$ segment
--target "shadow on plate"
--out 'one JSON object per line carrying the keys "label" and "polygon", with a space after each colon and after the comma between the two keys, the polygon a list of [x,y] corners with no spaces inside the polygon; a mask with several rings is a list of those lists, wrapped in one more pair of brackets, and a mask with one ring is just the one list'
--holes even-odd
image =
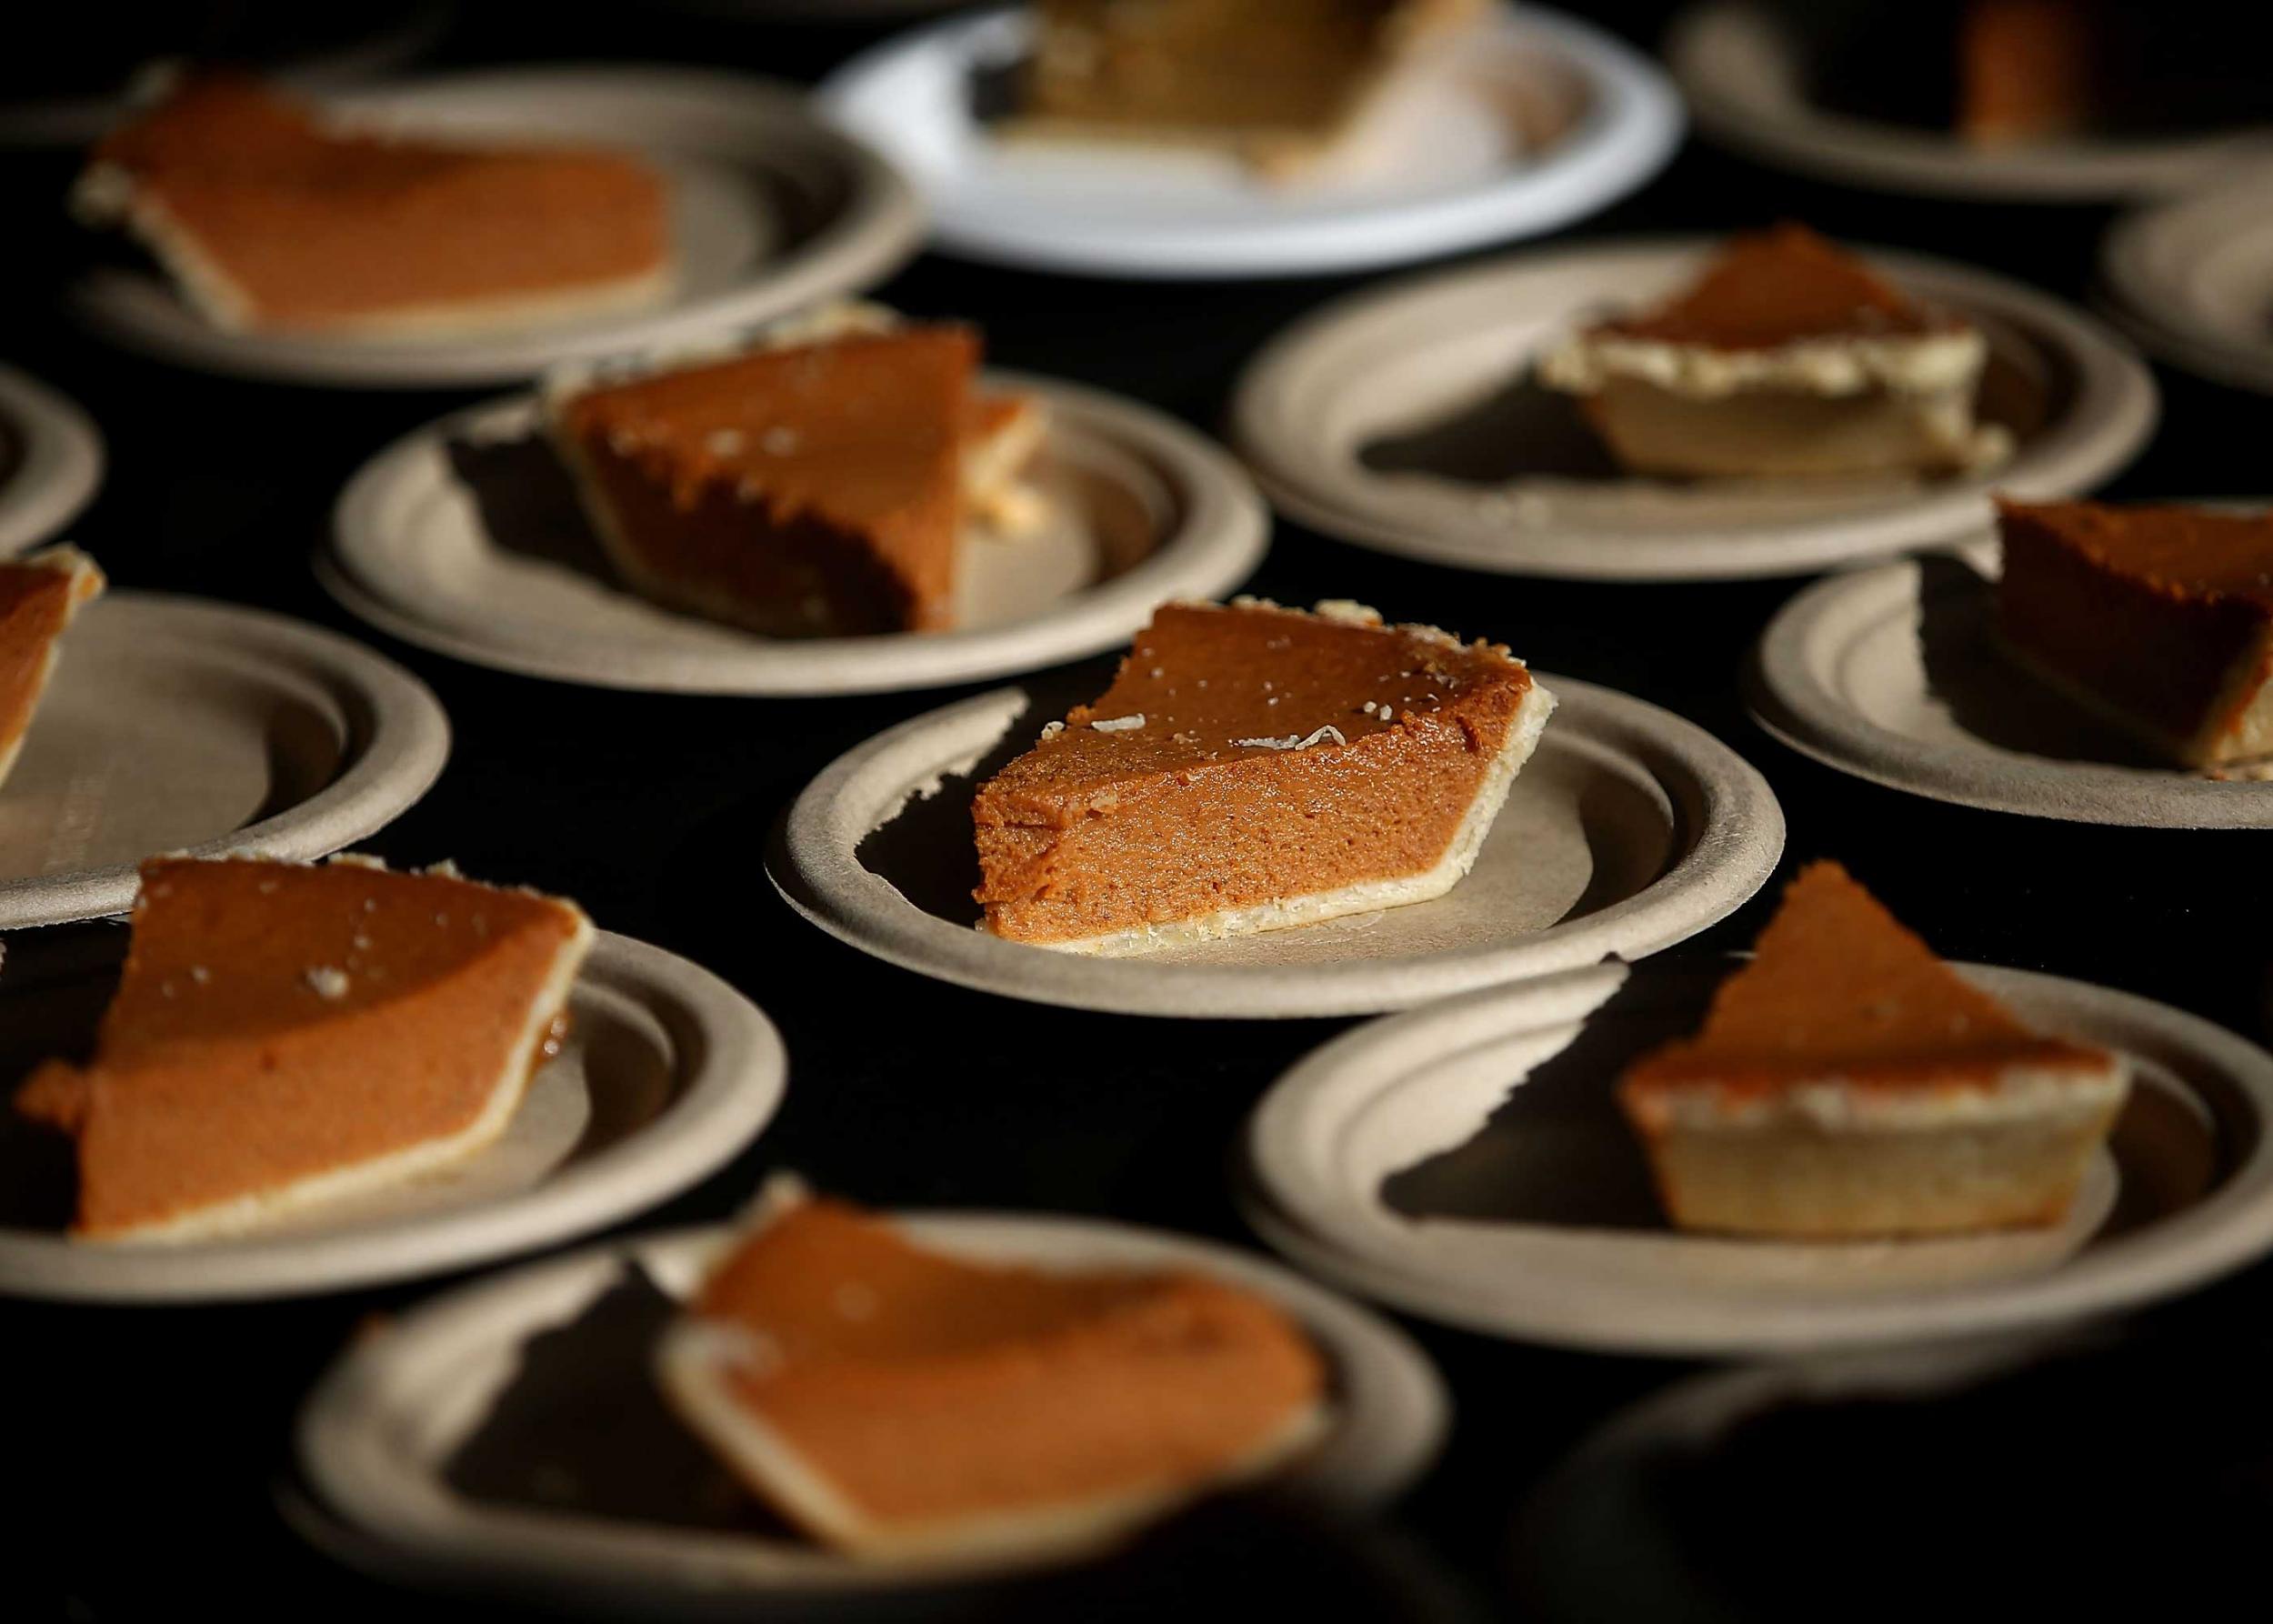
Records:
{"label": "shadow on plate", "polygon": [[454,438],[446,446],[453,472],[472,496],[480,514],[484,532],[501,550],[584,575],[612,589],[618,585],[616,574],[592,533],[570,478],[549,443],[541,434],[513,439],[478,440]]}
{"label": "shadow on plate", "polygon": [[1646,1162],[1615,1102],[1611,1087],[1622,1068],[1646,1048],[1696,1029],[1718,974],[1699,971],[1683,979],[1678,995],[1669,1001],[1662,984],[1632,977],[1587,1021],[1570,1045],[1532,1068],[1469,1140],[1388,1176],[1380,1197],[1390,1209],[1407,1218],[1453,1218],[1535,1226],[1656,1230],[1665,1228]]}
{"label": "shadow on plate", "polygon": [[73,1141],[66,1136],[22,1118],[10,1105],[18,1088],[35,1068],[51,1058],[84,1061],[92,1048],[95,1029],[113,993],[126,945],[126,932],[107,921],[18,934],[10,938],[0,978],[0,1228],[61,1233],[70,1223],[75,1207],[76,1174]]}
{"label": "shadow on plate", "polygon": [[741,1532],[777,1539],[793,1537],[785,1526],[763,1509],[691,1435],[661,1398],[652,1373],[652,1350],[677,1305],[640,1270],[627,1264],[618,1280],[572,1319],[532,1337],[522,1348],[518,1368],[478,1427],[462,1441],[443,1474],[453,1489],[473,1500],[520,1509],[701,1530]]}
{"label": "shadow on plate", "polygon": [[963,772],[943,775],[933,792],[911,797],[898,814],[864,837],[855,851],[861,867],[888,880],[911,904],[926,913],[959,925],[973,925],[980,912],[972,896],[980,880],[970,809],[976,790],[1007,763],[1031,747],[1044,723],[1062,717],[1074,706],[1095,697],[1110,681],[1111,662],[1095,661],[1025,684],[1031,702],[978,761]]}

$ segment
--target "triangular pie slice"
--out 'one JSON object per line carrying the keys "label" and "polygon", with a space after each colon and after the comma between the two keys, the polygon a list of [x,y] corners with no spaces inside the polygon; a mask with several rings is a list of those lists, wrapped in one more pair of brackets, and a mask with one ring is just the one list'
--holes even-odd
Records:
{"label": "triangular pie slice", "polygon": [[1588,421],[1619,461],[1636,473],[1683,476],[1793,476],[1948,471],[1985,466],[2009,454],[2009,434],[1975,421],[1974,397],[1988,354],[1982,332],[1954,313],[1928,306],[1807,227],[1790,224],[1730,240],[1685,288],[1652,306],[1585,326],[1541,358],[1538,376],[1547,386],[1576,395]]}
{"label": "triangular pie slice", "polygon": [[754,1492],[811,1537],[860,1557],[946,1559],[1050,1553],[1106,1542],[1211,1489],[1268,1471],[1316,1439],[1326,1419],[1326,1366],[1305,1333],[1277,1305],[1237,1287],[1186,1269],[1050,1268],[960,1258],[912,1238],[891,1221],[776,1179],[658,1348],[657,1379],[675,1409]]}
{"label": "triangular pie slice", "polygon": [[1422,45],[1453,35],[1487,13],[1486,0],[1275,0],[1267,6],[1205,0],[1152,0],[1139,6],[1119,0],[1039,0],[1030,8],[1036,39],[1025,65],[1021,101],[1005,133],[1043,139],[1127,141],[1227,149],[1268,176],[1293,176],[1310,167],[1350,136],[1386,85]]}
{"label": "triangular pie slice", "polygon": [[1998,595],[1999,633],[2006,647],[2046,681],[2181,765],[2241,776],[2262,776],[2273,767],[2273,516],[2172,506],[2118,506],[2086,502],[2028,503],[1999,503],[2003,563]]}
{"label": "triangular pie slice", "polygon": [[2103,1142],[2128,1091],[2128,1063],[2107,1050],[2038,1033],[1938,959],[1837,864],[1819,861],[1797,876],[1747,964],[1719,987],[1701,1032],[1653,1051],[1626,1071],[1617,1098],[1648,1154],[1667,1213],[1681,1227],[1794,1238],[1917,1235],[2058,1223],[2067,1210],[2092,1154]]}
{"label": "triangular pie slice", "polygon": [[204,316],[222,328],[295,332],[351,338],[432,337],[595,315],[656,303],[676,276],[668,190],[658,173],[627,155],[559,145],[466,145],[330,125],[312,108],[241,75],[193,77],[97,145],[74,195],[74,209],[93,225],[122,225],[148,247]]}
{"label": "triangular pie slice", "polygon": [[973,804],[986,928],[1006,938],[1056,948],[1118,955],[1286,927],[1435,898],[1464,878],[1554,706],[1552,697],[1504,647],[1460,640],[1434,627],[1388,625],[1360,605],[1330,602],[1312,615],[1245,598],[1227,606],[1175,603],[1157,611],[1104,696],[1069,714],[980,788]]}
{"label": "triangular pie slice", "polygon": [[980,341],[967,327],[902,324],[888,312],[852,306],[764,333],[738,352],[655,360],[626,376],[564,372],[547,388],[548,425],[598,536],[626,583],[654,600],[774,637],[836,636],[941,628],[952,623],[962,527],[969,517],[1020,527],[1029,505],[1017,480],[1043,433],[1042,411],[1027,397],[981,393],[976,382]]}
{"label": "triangular pie slice", "polygon": [[80,607],[101,594],[106,582],[92,560],[74,547],[57,546],[14,562],[0,563],[0,783],[4,783],[15,766],[58,658],[61,639]]}
{"label": "triangular pie slice", "polygon": [[444,872],[396,873],[363,859],[309,866],[245,859],[157,858],[145,864],[125,969],[87,1066],[49,1061],[20,1090],[17,1108],[75,1137],[79,1177],[75,1237],[103,1240],[191,1239],[237,1232],[318,1201],[375,1189],[458,1160],[498,1138],[553,1042],[593,927],[571,903],[474,883]]}

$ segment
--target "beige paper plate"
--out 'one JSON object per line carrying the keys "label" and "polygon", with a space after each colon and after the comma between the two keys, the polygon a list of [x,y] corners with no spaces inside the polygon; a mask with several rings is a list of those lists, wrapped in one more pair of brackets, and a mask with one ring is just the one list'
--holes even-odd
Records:
{"label": "beige paper plate", "polygon": [[1705,731],[1658,708],[1603,688],[1540,673],[1559,704],[1465,881],[1434,901],[1136,957],[1097,957],[1026,946],[978,932],[969,801],[976,786],[1028,746],[1040,724],[1097,691],[1095,673],[1074,673],[1051,685],[987,693],[896,727],[838,759],[797,797],[767,862],[776,887],[806,918],[866,953],[942,980],[1034,1001],[1118,1013],[1241,1018],[1367,1014],[1597,962],[1611,954],[1637,958],[1697,933],[1736,909],[1765,883],[1783,849],[1784,817],[1765,779]]}
{"label": "beige paper plate", "polygon": [[[400,1567],[524,1592],[609,1596],[634,1611],[731,1609],[806,1592],[841,1598],[1001,1576],[1004,1565],[943,1559],[867,1564],[735,1524],[737,1500],[651,1394],[648,1356],[659,1319],[691,1289],[730,1232],[706,1228],[603,1247],[512,1272],[445,1296],[350,1348],[309,1397],[296,1429],[299,1466],[325,1505]],[[1182,1237],[1092,1220],[1033,1216],[917,1214],[904,1220],[919,1240],[976,1258],[1055,1268],[1187,1268],[1218,1277],[1273,1298],[1304,1324],[1328,1359],[1336,1387],[1333,1425],[1314,1449],[1284,1469],[1285,1486],[1337,1510],[1368,1510],[1400,1494],[1436,1457],[1448,1420],[1443,1385],[1421,1351],[1386,1321],[1254,1255]],[[541,1457],[578,1449],[563,1415],[605,1405],[620,1436],[606,1441],[619,1466],[592,1463],[605,1482]],[[516,1429],[506,1420],[516,1378],[526,1378],[530,1398]],[[540,1356],[550,1376],[548,1423],[535,1366]]]}
{"label": "beige paper plate", "polygon": [[[325,1203],[239,1238],[177,1244],[75,1244],[60,1232],[69,1212],[68,1155],[61,1141],[18,1123],[0,1124],[0,1149],[11,1168],[0,1235],[0,1294],[115,1303],[237,1298],[333,1290],[462,1268],[602,1228],[680,1192],[730,1161],[768,1122],[784,1095],[786,1059],[766,1017],[726,984],[690,963],[640,942],[602,932],[571,994],[572,1029],[559,1054],[542,1067],[502,1138],[470,1159],[390,1190]],[[19,1067],[83,1044],[110,991],[121,940],[105,943],[48,938],[11,946],[0,1016],[0,1041]]]}
{"label": "beige paper plate", "polygon": [[2262,392],[2273,392],[2273,164],[2259,162],[2208,189],[2128,215],[2110,231],[2102,247],[2101,276],[2121,321],[2152,352],[2188,370]]}
{"label": "beige paper plate", "polygon": [[0,365],[0,557],[15,556],[55,536],[87,505],[100,483],[105,459],[103,441],[94,424],[75,404],[15,368]]}
{"label": "beige paper plate", "polygon": [[1983,150],[1944,133],[1840,115],[1809,101],[1798,43],[1770,9],[1748,0],[1707,0],[1679,17],[1667,40],[1666,57],[1700,132],[1763,163],[1840,183],[1888,192],[1986,200],[2080,203],[2170,194],[2198,185],[2221,171],[2273,149],[2273,132],[2248,129],[2195,135],[2051,140]]}
{"label": "beige paper plate", "polygon": [[245,852],[300,861],[333,853],[384,827],[418,799],[438,777],[449,750],[449,723],[429,689],[398,667],[341,637],[263,612],[152,594],[115,590],[85,608],[64,637],[57,668],[0,797],[0,930],[122,914],[133,903],[139,861],[155,854]]}
{"label": "beige paper plate", "polygon": [[1362,1027],[1318,1050],[1274,1085],[1249,1124],[1250,1218],[1273,1245],[1320,1276],[1429,1318],[1504,1337],[1637,1353],[1719,1357],[2011,1330],[2138,1306],[2238,1267],[2273,1246],[2273,1057],[2207,1021],[2134,996],[2042,975],[1981,967],[1958,967],[2034,1026],[2125,1051],[2136,1064],[2133,1098],[2065,1225],[2050,1229],[1932,1240],[1792,1244],[1682,1234],[1665,1224],[1610,1089],[1623,1065],[1650,1046],[1696,1028],[1710,993],[1735,959],[1585,969],[1529,987],[1468,997]]}
{"label": "beige paper plate", "polygon": [[225,331],[205,321],[156,271],[105,267],[85,276],[69,292],[77,314],[113,341],[177,364],[239,376],[347,388],[486,386],[525,380],[560,361],[669,346],[762,322],[880,281],[916,251],[923,223],[913,192],[878,156],[818,122],[797,92],[766,81],[707,70],[590,67],[469,74],[326,98],[342,112],[408,131],[478,140],[554,139],[621,145],[652,158],[672,181],[680,282],[663,304],[643,312],[425,341],[355,340]]}
{"label": "beige paper plate", "polygon": [[1686,282],[1717,243],[1692,239],[1622,246],[1547,249],[1367,291],[1331,304],[1273,341],[1247,368],[1234,405],[1235,438],[1275,504],[1303,523],[1364,546],[1472,569],[1567,578],[1681,580],[1791,574],[1955,539],[1988,523],[1991,490],[2037,499],[2086,491],[2121,467],[2148,440],[2158,413],[2152,376],[2122,341],[2078,311],[1990,274],[1904,254],[1867,250],[1872,263],[1917,296],[1966,314],[1988,335],[1992,359],[1983,385],[1982,415],[2012,428],[2018,447],[2011,462],[1979,476],[1836,481],[1670,481],[1627,476],[1610,464],[1567,399],[1528,382],[1531,359],[1591,315],[1658,299]]}
{"label": "beige paper plate", "polygon": [[1961,556],[1931,555],[1831,577],[1800,592],[1774,617],[1757,649],[1748,697],[1756,721],[1787,746],[1842,771],[1898,789],[1952,803],[2070,821],[2140,827],[2222,828],[2273,827],[2273,782],[2219,782],[2153,762],[2139,747],[2019,669],[1995,645],[1993,588],[1985,569]]}
{"label": "beige paper plate", "polygon": [[1238,466],[1201,436],[1147,407],[1074,386],[1013,374],[988,374],[993,385],[1038,395],[1050,411],[1050,435],[1036,466],[1049,516],[1036,533],[1004,539],[975,534],[966,544],[958,611],[966,630],[803,641],[766,638],[658,607],[622,588],[592,538],[526,397],[475,407],[408,436],[365,466],[342,494],[321,575],[348,609],[403,639],[483,665],[553,678],[620,687],[770,695],[818,695],[906,689],[989,677],[1063,662],[1125,644],[1167,598],[1223,596],[1251,574],[1267,544],[1267,514]]}

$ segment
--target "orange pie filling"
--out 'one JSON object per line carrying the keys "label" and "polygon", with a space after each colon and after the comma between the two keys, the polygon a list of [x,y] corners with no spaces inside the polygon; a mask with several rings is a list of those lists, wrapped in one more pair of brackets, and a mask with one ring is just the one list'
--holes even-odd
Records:
{"label": "orange pie filling", "polygon": [[78,610],[103,592],[105,580],[92,560],[74,547],[56,546],[15,562],[0,564],[0,783],[4,783],[15,766],[57,661],[62,637]]}
{"label": "orange pie filling", "polygon": [[482,147],[326,127],[311,109],[245,78],[217,75],[195,78],[95,146],[74,198],[81,214],[96,224],[121,223],[144,241],[208,317],[223,326],[371,336],[435,336],[534,319],[555,319],[652,302],[667,291],[674,266],[668,195],[663,179],[645,164],[617,154],[567,146]]}
{"label": "orange pie filling", "polygon": [[1344,135],[1383,84],[1418,47],[1471,22],[1486,9],[1477,0],[1277,0],[1267,8],[1235,0],[1161,0],[1138,7],[1113,0],[1038,0],[1033,7],[1036,42],[1023,75],[1023,102],[1012,131],[1050,137],[1130,139],[1229,147],[1266,172],[1293,173],[1315,160]]}
{"label": "orange pie filling", "polygon": [[2085,502],[1998,504],[2003,566],[1998,591],[1998,625],[2004,645],[2052,685],[2185,767],[2254,775],[2273,762],[2273,517],[2173,506],[2121,507]]}

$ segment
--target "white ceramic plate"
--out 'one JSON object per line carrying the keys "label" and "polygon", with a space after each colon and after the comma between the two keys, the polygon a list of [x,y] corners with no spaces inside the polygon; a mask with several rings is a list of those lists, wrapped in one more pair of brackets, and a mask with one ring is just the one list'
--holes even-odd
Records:
{"label": "white ceramic plate", "polygon": [[1077,386],[1017,375],[988,374],[991,385],[1040,396],[1050,412],[1050,435],[1035,465],[1035,482],[1047,498],[1048,520],[1029,535],[967,538],[956,632],[821,639],[770,639],[658,607],[621,587],[590,535],[526,397],[471,408],[408,436],[365,466],[342,494],[323,578],[350,610],[403,639],[486,666],[607,687],[770,695],[821,695],[914,688],[1000,676],[1066,661],[1126,643],[1163,600],[1223,596],[1250,575],[1267,546],[1267,514],[1238,465],[1198,435],[1145,407]]}
{"label": "white ceramic plate", "polygon": [[1001,689],[890,728],[827,767],[795,802],[767,866],[778,889],[805,917],[866,953],[946,981],[1040,1002],[1122,1013],[1209,1018],[1308,1017],[1374,1012],[1597,962],[1611,953],[1636,958],[1693,935],[1736,909],[1767,881],[1784,845],[1783,815],[1764,778],[1704,730],[1646,703],[1593,686],[1540,673],[1559,703],[1467,879],[1434,901],[1139,957],[1103,958],[1013,943],[975,930],[976,871],[968,807],[975,787],[1029,745],[1042,723],[1097,691],[1096,676],[1077,673],[1046,687]]}
{"label": "white ceramic plate", "polygon": [[1687,281],[1718,243],[1694,239],[1618,246],[1545,249],[1363,292],[1329,305],[1273,341],[1249,366],[1234,401],[1235,438],[1275,505],[1307,525],[1365,546],[1467,568],[1567,578],[1680,580],[1790,574],[1954,539],[1988,522],[1990,490],[2038,499],[2087,490],[2119,468],[2145,445],[2158,416],[2158,396],[2149,372],[2120,340],[2077,310],[1990,274],[1913,256],[1866,249],[1872,263],[1918,296],[1964,313],[1988,335],[1992,358],[1982,386],[1981,415],[2013,429],[2018,449],[2010,462],[1977,476],[1807,481],[1676,481],[1627,476],[1607,459],[1569,399],[1529,382],[1531,359],[1590,316],[1660,299]]}
{"label": "white ceramic plate", "polygon": [[0,790],[0,930],[121,914],[132,904],[137,863],[162,851],[212,855],[237,850],[299,861],[330,854],[379,829],[416,801],[438,777],[449,750],[449,723],[429,689],[397,666],[336,635],[263,612],[153,594],[115,590],[85,608],[63,638],[60,660],[13,772]]}
{"label": "white ceramic plate", "polygon": [[822,97],[841,124],[892,157],[926,194],[937,247],[966,257],[1039,269],[1131,276],[1207,277],[1327,273],[1396,264],[1547,231],[1598,210],[1647,181],[1668,158],[1680,132],[1679,104],[1656,66],[1605,33],[1554,12],[1528,5],[1495,15],[1479,39],[1405,77],[1332,171],[1287,185],[1257,179],[1234,159],[1135,145],[1047,144],[996,138],[973,113],[980,83],[1006,75],[1026,52],[1029,33],[1024,12],[998,9],[928,26],[857,57],[823,85]]}
{"label": "white ceramic plate", "polygon": [[1810,101],[1800,45],[1769,9],[1745,0],[1707,0],[1679,17],[1667,40],[1666,58],[1702,133],[1761,162],[1838,183],[1897,193],[1985,200],[2081,203],[2171,194],[2200,185],[2220,171],[2273,149],[2273,131],[2246,129],[2191,135],[2078,138],[1982,149],[1947,133],[1840,115]]}
{"label": "white ceramic plate", "polygon": [[0,557],[15,556],[55,536],[85,506],[100,483],[105,461],[103,440],[92,421],[75,404],[16,369],[0,365]]}
{"label": "white ceramic plate", "polygon": [[625,146],[653,159],[670,177],[681,273],[675,293],[651,310],[472,336],[425,340],[357,340],[224,331],[187,306],[156,270],[106,267],[87,274],[70,292],[77,312],[112,340],[181,365],[270,381],[354,387],[426,387],[488,385],[525,380],[556,362],[673,345],[755,324],[882,280],[916,248],[921,213],[908,186],[875,154],[820,123],[796,92],[766,81],[703,70],[591,67],[469,74],[326,99],[340,113],[416,134],[489,141],[555,139]]}
{"label": "white ceramic plate", "polygon": [[[542,1067],[502,1138],[469,1159],[393,1189],[323,1204],[239,1238],[177,1244],[75,1244],[61,1232],[68,1192],[17,1177],[9,1181],[10,1217],[0,1229],[0,1294],[120,1303],[237,1298],[340,1289],[466,1268],[599,1229],[678,1194],[731,1160],[770,1120],[785,1091],[786,1058],[775,1029],[757,1007],[707,971],[646,944],[602,932],[571,994],[572,1029],[559,1054]],[[46,937],[10,948],[7,984],[21,990],[0,1001],[0,1041],[23,1062],[83,1043],[112,983],[83,948],[44,980],[35,957]],[[9,1160],[25,1166],[34,1128],[7,1127]],[[61,1194],[64,1210],[24,1211],[35,1198]]]}
{"label": "white ceramic plate", "polygon": [[2101,277],[2128,328],[2158,355],[2187,369],[2262,392],[2273,392],[2273,166],[2261,162],[2208,189],[2129,215],[2112,228],[2102,247]]}
{"label": "white ceramic plate", "polygon": [[2273,1057],[2208,1022],[2139,997],[2050,977],[1979,966],[1958,968],[2036,1027],[2124,1050],[2136,1062],[2134,1097],[2064,1225],[2051,1229],[1930,1240],[1793,1244],[1684,1234],[1667,1225],[1610,1089],[1624,1066],[1652,1045],[1696,1029],[1710,993],[1736,959],[1593,967],[1524,987],[1472,996],[1366,1026],[1326,1046],[1279,1079],[1257,1110],[1247,1138],[1256,1191],[1248,1211],[1265,1238],[1312,1272],[1426,1317],[1505,1337],[1637,1353],[1724,1357],[2017,1329],[2140,1305],[2235,1268],[2273,1246]]}
{"label": "white ceramic plate", "polygon": [[[354,1346],[310,1395],[297,1427],[299,1465],[320,1499],[358,1532],[431,1574],[533,1591],[611,1595],[639,1611],[755,1605],[793,1595],[901,1591],[1000,1571],[947,1559],[869,1565],[730,1521],[740,1491],[716,1492],[724,1472],[709,1468],[651,1393],[647,1353],[667,1303],[636,1290],[586,1314],[636,1266],[671,1299],[686,1295],[729,1232],[708,1228],[605,1247],[524,1268],[447,1295]],[[1337,1509],[1368,1510],[1398,1495],[1436,1457],[1447,1420],[1441,1382],[1419,1349],[1387,1322],[1249,1253],[1172,1235],[1091,1220],[1027,1216],[921,1214],[904,1220],[921,1241],[979,1258],[1056,1267],[1178,1267],[1202,1270],[1273,1298],[1299,1319],[1328,1358],[1335,1386],[1335,1421],[1316,1449],[1286,1469],[1287,1486]],[[535,1458],[545,1447],[575,1448],[569,1413],[611,1415],[609,1447],[627,1467],[597,1485]],[[550,1419],[534,1404],[511,1433],[500,1404],[524,1372],[524,1348],[552,1375]],[[556,1489],[549,1507],[513,1492],[516,1478]],[[689,1469],[656,1471],[656,1461],[695,1460]]]}
{"label": "white ceramic plate", "polygon": [[1833,767],[1894,788],[1953,803],[2078,822],[2169,827],[2273,827],[2273,782],[2221,782],[2153,762],[2139,747],[2018,668],[1995,645],[1993,589],[1985,568],[1961,555],[1932,555],[1830,577],[1800,592],[1772,620],[1757,650],[1749,697],[1756,721],[1784,743]]}

